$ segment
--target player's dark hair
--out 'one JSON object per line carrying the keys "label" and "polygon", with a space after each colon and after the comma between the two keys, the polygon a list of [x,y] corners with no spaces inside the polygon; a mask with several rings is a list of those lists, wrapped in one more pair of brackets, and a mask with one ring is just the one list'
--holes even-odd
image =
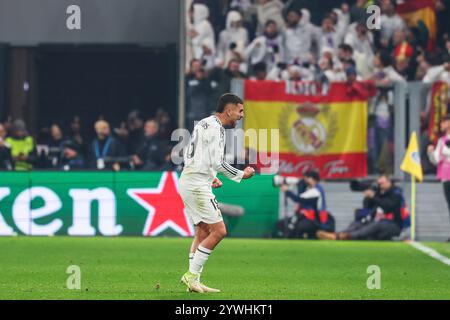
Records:
{"label": "player's dark hair", "polygon": [[240,98],[236,95],[229,93],[225,93],[227,94],[224,94],[219,98],[216,111],[221,114],[224,110],[226,105],[231,104],[237,105],[238,104],[243,104],[243,102],[241,98]]}

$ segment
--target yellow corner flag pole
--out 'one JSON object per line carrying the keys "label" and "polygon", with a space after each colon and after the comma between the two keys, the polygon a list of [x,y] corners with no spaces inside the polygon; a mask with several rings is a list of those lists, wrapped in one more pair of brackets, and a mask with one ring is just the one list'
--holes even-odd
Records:
{"label": "yellow corner flag pole", "polygon": [[416,132],[412,132],[406,153],[403,161],[401,165],[401,170],[410,174],[411,176],[411,214],[410,218],[411,220],[410,235],[411,241],[415,241],[416,217],[416,178],[419,182],[423,180],[423,173],[420,159],[420,155],[419,148],[417,140]]}
{"label": "yellow corner flag pole", "polygon": [[411,241],[415,241],[415,224],[416,220],[415,216],[416,198],[416,180],[414,175],[411,175],[411,214],[410,218],[411,220],[410,235],[410,239]]}

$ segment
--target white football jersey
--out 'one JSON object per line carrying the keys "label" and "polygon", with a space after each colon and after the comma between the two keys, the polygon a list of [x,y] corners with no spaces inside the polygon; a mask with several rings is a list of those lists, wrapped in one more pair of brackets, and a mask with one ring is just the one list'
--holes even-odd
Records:
{"label": "white football jersey", "polygon": [[218,171],[230,179],[236,182],[240,182],[243,176],[244,172],[233,167],[225,161],[224,152],[225,154],[225,130],[220,121],[215,115],[203,119],[196,124],[193,131],[189,145],[184,154],[184,167],[180,179],[181,182],[193,186],[210,186],[216,177]]}

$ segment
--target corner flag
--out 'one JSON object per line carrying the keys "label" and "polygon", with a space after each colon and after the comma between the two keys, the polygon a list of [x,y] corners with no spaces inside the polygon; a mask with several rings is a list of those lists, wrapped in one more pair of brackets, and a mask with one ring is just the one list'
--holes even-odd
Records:
{"label": "corner flag", "polygon": [[415,180],[422,181],[423,179],[423,173],[420,158],[420,154],[417,139],[416,133],[414,130],[411,135],[408,147],[406,151],[405,157],[401,165],[401,170],[410,174],[411,176],[411,217],[410,240],[415,242],[415,237],[416,227],[415,223],[416,205],[416,185]]}
{"label": "corner flag", "polygon": [[423,173],[420,159],[420,155],[419,150],[416,134],[416,132],[412,132],[409,143],[408,148],[406,152],[405,157],[401,165],[401,170],[410,174],[415,177],[419,181],[423,181]]}

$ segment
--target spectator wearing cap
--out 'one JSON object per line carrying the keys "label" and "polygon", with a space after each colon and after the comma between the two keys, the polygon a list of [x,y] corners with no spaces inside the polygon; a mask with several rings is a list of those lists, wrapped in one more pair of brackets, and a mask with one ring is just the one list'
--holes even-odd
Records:
{"label": "spectator wearing cap", "polygon": [[[427,149],[428,156],[430,160],[433,164],[437,166],[437,177],[442,183],[445,197],[450,213],[450,115],[447,115],[441,122],[440,126],[443,136],[439,138],[436,147],[433,145],[429,145]],[[450,238],[447,240],[450,241]]]}
{"label": "spectator wearing cap", "polygon": [[92,142],[88,150],[88,167],[94,169],[102,170],[107,169],[117,171],[121,169],[120,163],[126,155],[126,151],[120,141],[112,136],[109,123],[104,120],[98,120],[94,126],[96,134],[96,138]]}
{"label": "spectator wearing cap", "polygon": [[284,57],[284,49],[283,40],[279,30],[278,24],[273,20],[268,20],[265,25],[263,34],[252,41],[245,50],[245,59],[251,65],[255,65],[261,62],[265,62],[268,72],[274,68],[277,64],[281,62]]}
{"label": "spectator wearing cap", "polygon": [[217,56],[224,61],[225,65],[238,53],[242,58],[244,55],[244,51],[248,43],[248,33],[246,29],[242,26],[242,15],[237,11],[231,11],[227,14],[226,25],[226,29],[221,32],[219,36]]}
{"label": "spectator wearing cap", "polygon": [[30,170],[33,168],[33,164],[32,164],[35,159],[35,146],[34,139],[28,134],[25,122],[20,119],[18,119],[13,122],[11,130],[11,135],[5,139],[6,143],[10,146],[11,154],[12,159],[14,164],[14,170],[21,171]]}
{"label": "spectator wearing cap", "polygon": [[159,128],[158,122],[154,119],[150,119],[145,122],[144,131],[144,136],[145,138],[143,142],[139,147],[137,152],[132,158],[133,163],[139,168],[143,170],[150,171],[155,171],[160,169],[164,163],[164,150],[163,145],[158,136]]}
{"label": "spectator wearing cap", "polygon": [[0,124],[0,170],[10,170],[12,169],[11,148],[11,147],[6,141],[7,132],[5,127],[1,122]]}

